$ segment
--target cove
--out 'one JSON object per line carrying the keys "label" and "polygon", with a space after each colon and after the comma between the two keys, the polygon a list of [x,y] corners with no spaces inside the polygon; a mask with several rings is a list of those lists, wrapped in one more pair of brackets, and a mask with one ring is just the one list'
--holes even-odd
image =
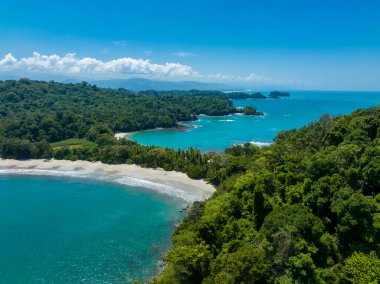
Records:
{"label": "cove", "polygon": [[343,92],[321,91],[291,91],[290,98],[259,100],[234,100],[234,105],[240,107],[248,105],[256,106],[258,110],[265,113],[264,117],[252,116],[233,115],[222,117],[199,116],[199,121],[186,123],[185,124],[191,127],[186,131],[180,131],[172,129],[167,129],[139,132],[131,135],[130,139],[138,142],[143,145],[152,145],[184,149],[190,147],[200,148],[203,151],[222,151],[226,148],[238,143],[244,143],[251,142],[260,145],[265,145],[272,142],[279,131],[302,127],[315,120],[318,120],[322,114],[339,115],[350,114],[354,109],[372,107],[380,104],[380,92]]}
{"label": "cove", "polygon": [[183,203],[175,198],[139,188],[127,187],[110,183],[95,182],[91,180],[65,177],[6,176],[0,176],[0,283],[128,283],[134,280],[147,280],[157,272],[158,265],[163,255],[171,246],[171,236],[177,222],[183,218],[181,210]]}

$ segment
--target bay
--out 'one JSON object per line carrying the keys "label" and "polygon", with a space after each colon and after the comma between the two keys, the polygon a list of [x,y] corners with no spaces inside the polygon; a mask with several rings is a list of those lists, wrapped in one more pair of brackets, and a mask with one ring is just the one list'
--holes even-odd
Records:
{"label": "bay", "polygon": [[258,100],[233,100],[235,106],[242,107],[249,105],[256,106],[258,110],[265,113],[264,117],[252,116],[244,116],[236,114],[228,116],[220,117],[199,116],[199,121],[184,123],[192,128],[185,131],[179,131],[175,129],[164,129],[140,132],[131,135],[129,138],[143,145],[151,145],[184,149],[190,147],[200,148],[203,151],[221,151],[237,143],[243,143],[252,142],[262,146],[272,142],[277,133],[282,130],[287,130],[304,126],[312,121],[318,120],[322,114],[339,115],[350,114],[354,109],[372,107],[380,104],[380,92],[343,92],[321,91],[292,91],[289,98]]}

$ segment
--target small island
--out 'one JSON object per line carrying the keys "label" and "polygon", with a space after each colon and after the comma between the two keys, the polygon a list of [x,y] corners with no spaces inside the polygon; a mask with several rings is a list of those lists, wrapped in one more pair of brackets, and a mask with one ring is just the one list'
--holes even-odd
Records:
{"label": "small island", "polygon": [[258,112],[256,108],[252,106],[245,106],[243,109],[243,114],[247,116],[262,116],[265,114],[262,112]]}
{"label": "small island", "polygon": [[238,113],[242,114],[246,116],[262,116],[265,114],[262,112],[258,112],[256,107],[249,105],[248,106],[237,108],[236,109],[236,113]]}
{"label": "small island", "polygon": [[290,95],[290,93],[288,92],[273,91],[272,93],[271,91],[268,97],[271,98],[289,97]]}
{"label": "small island", "polygon": [[268,98],[261,93],[261,92],[256,92],[251,95],[250,96],[251,99],[264,99]]}

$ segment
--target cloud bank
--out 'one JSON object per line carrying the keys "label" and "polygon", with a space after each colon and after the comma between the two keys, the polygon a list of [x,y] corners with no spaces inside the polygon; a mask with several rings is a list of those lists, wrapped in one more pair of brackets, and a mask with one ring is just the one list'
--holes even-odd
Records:
{"label": "cloud bank", "polygon": [[88,57],[80,58],[74,53],[69,53],[63,56],[55,54],[49,55],[43,55],[35,51],[30,57],[17,58],[10,53],[6,54],[0,61],[0,72],[10,72],[16,74],[25,74],[36,73],[54,75],[69,76],[71,77],[76,76],[82,78],[119,78],[138,77],[194,80],[220,82],[271,83],[275,82],[272,78],[252,73],[247,76],[237,76],[226,74],[202,74],[193,70],[191,66],[170,62],[163,64],[157,64],[145,59],[136,59],[128,57],[119,58],[107,61],[103,61],[95,58]]}
{"label": "cloud bank", "polygon": [[150,60],[138,59],[127,57],[120,58],[108,61],[104,61],[89,57],[79,58],[73,53],[69,53],[62,57],[56,54],[50,55],[42,55],[35,51],[32,56],[18,59],[14,57],[11,53],[7,54],[3,59],[0,59],[0,71],[21,71],[49,73],[53,73],[63,75],[104,76],[143,75],[149,75],[159,77],[186,77],[196,74],[190,66],[175,63],[155,64],[150,62]]}

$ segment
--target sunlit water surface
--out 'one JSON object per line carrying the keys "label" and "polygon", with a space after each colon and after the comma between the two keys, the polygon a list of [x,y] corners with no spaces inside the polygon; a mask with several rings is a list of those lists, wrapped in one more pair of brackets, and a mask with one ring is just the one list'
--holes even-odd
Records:
{"label": "sunlit water surface", "polygon": [[162,254],[171,247],[171,237],[175,224],[184,216],[180,211],[183,205],[179,200],[139,188],[126,187],[114,184],[94,182],[89,180],[57,177],[42,177],[0,176],[0,283],[127,283],[133,280],[146,280],[156,273]]}
{"label": "sunlit water surface", "polygon": [[263,143],[271,143],[273,139],[279,131],[302,127],[315,120],[319,119],[321,115],[326,114],[335,115],[348,114],[358,108],[365,108],[375,106],[380,104],[380,92],[342,92],[294,91],[289,98],[262,100],[234,100],[234,104],[241,107],[248,105],[256,106],[258,110],[265,113],[264,117],[235,115],[220,117],[213,117],[201,116],[198,122],[185,123],[193,127],[186,132],[170,129],[140,132],[132,135],[131,139],[136,141],[144,145],[154,145],[175,148],[182,148],[195,147],[205,151],[220,151],[236,143],[244,143],[248,142]]}

